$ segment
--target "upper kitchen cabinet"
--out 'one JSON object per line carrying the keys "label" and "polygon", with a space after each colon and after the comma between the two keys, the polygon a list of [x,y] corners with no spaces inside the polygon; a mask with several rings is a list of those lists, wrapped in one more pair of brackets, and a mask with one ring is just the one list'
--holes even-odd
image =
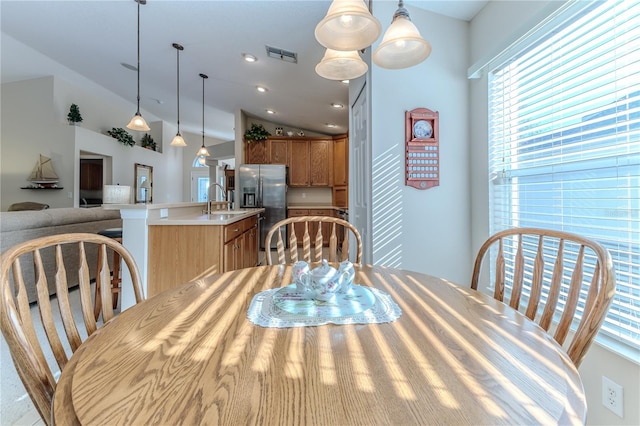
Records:
{"label": "upper kitchen cabinet", "polygon": [[267,145],[268,152],[269,156],[269,160],[270,164],[280,164],[289,165],[289,158],[288,154],[289,148],[289,140],[283,139],[269,139]]}
{"label": "upper kitchen cabinet", "polygon": [[280,164],[289,165],[288,160],[289,162],[289,140],[281,138],[270,138],[262,141],[253,141],[245,144],[245,163],[250,164]]}
{"label": "upper kitchen cabinet", "polygon": [[289,147],[289,172],[290,186],[313,186],[328,187],[332,186],[332,173],[333,171],[331,167],[333,147],[330,139],[302,139],[300,140],[291,140]]}
{"label": "upper kitchen cabinet", "polygon": [[245,145],[245,163],[250,164],[269,164],[269,158],[267,146],[269,142],[266,140],[257,141],[247,142]]}
{"label": "upper kitchen cabinet", "polygon": [[344,186],[348,185],[348,135],[334,136],[333,155],[333,186]]}

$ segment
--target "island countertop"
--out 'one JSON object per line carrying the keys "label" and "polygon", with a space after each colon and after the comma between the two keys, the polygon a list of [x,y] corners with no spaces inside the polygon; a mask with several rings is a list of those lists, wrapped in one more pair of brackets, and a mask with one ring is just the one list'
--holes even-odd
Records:
{"label": "island countertop", "polygon": [[103,204],[104,209],[120,210],[122,218],[142,218],[146,219],[146,225],[152,226],[159,225],[227,225],[266,211],[264,208],[244,208],[228,210],[212,210],[210,214],[205,213],[207,203],[199,202],[200,203],[182,202],[184,203],[134,204]]}
{"label": "island countertop", "polygon": [[227,225],[244,219],[265,211],[265,208],[245,208],[236,210],[215,210],[208,214],[193,214],[187,213],[163,218],[149,219],[147,224],[151,226],[174,225]]}

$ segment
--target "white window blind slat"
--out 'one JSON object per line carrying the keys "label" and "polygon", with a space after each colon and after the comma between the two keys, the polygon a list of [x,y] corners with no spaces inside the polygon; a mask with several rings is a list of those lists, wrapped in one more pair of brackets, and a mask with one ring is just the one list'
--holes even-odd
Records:
{"label": "white window blind slat", "polygon": [[640,3],[616,0],[597,2],[566,20],[542,38],[538,33],[535,43],[518,52],[489,74],[489,156],[491,233],[517,226],[534,226],[573,232],[597,240],[611,252],[617,275],[616,295],[601,332],[640,350]]}

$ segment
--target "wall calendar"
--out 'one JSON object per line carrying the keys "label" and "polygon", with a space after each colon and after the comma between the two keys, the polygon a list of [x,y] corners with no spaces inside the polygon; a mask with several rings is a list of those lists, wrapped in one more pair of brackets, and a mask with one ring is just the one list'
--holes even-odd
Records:
{"label": "wall calendar", "polygon": [[439,113],[426,108],[418,108],[405,112],[405,185],[423,190],[439,185],[440,172],[439,155]]}

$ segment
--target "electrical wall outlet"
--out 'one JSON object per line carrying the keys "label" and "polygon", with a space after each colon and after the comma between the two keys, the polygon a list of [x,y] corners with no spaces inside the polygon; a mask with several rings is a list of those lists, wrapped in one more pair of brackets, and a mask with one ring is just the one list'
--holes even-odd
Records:
{"label": "electrical wall outlet", "polygon": [[623,387],[613,381],[605,376],[602,376],[602,402],[604,406],[623,419]]}

